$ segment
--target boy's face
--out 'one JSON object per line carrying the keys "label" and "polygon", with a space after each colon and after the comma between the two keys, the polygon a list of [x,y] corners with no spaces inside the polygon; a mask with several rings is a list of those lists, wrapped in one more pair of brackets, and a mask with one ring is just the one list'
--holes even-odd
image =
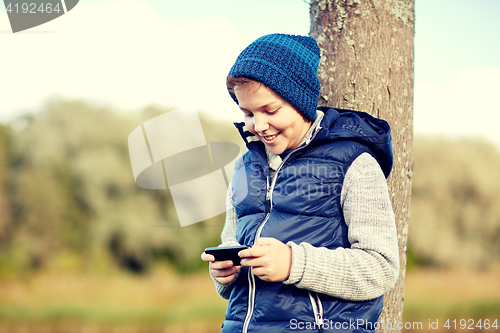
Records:
{"label": "boy's face", "polygon": [[261,140],[272,153],[276,154],[280,154],[287,150],[291,150],[297,148],[307,132],[311,125],[311,122],[305,118],[289,103],[274,92],[273,90],[262,84],[252,82],[235,87],[234,92],[238,100],[240,109],[244,112],[244,116],[246,127]]}

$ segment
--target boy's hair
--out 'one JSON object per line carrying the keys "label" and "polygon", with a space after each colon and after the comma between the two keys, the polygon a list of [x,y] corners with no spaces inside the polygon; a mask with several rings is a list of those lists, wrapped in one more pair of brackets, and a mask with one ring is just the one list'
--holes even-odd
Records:
{"label": "boy's hair", "polygon": [[235,94],[234,90],[237,86],[241,86],[250,83],[256,83],[260,85],[258,86],[262,85],[262,82],[257,81],[253,79],[245,77],[238,77],[228,76],[226,81],[226,85],[231,95]]}
{"label": "boy's hair", "polygon": [[[271,34],[259,38],[242,51],[229,73],[226,83],[230,94],[234,101],[239,103],[234,93],[234,87],[254,80],[270,88],[293,106],[308,120],[314,121],[316,117],[316,111],[320,89],[320,85],[317,73],[320,57],[320,50],[314,38],[305,36],[278,34]],[[234,81],[237,79],[243,79],[243,81]]]}

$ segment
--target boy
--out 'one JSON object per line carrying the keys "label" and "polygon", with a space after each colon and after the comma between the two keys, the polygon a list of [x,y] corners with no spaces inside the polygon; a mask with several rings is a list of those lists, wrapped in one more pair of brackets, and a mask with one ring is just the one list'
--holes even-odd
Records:
{"label": "boy", "polygon": [[383,294],[393,286],[399,273],[398,245],[394,217],[385,180],[392,168],[392,143],[388,124],[365,113],[317,106],[320,87],[317,72],[321,51],[312,37],[272,34],[257,39],[240,54],[228,75],[227,84],[231,96],[239,106],[245,121],[236,125],[249,149],[236,164],[228,193],[226,222],[221,236],[223,245],[243,244],[253,246],[239,253],[242,266],[233,266],[231,261],[215,262],[213,256],[203,253],[201,259],[210,262],[210,271],[219,294],[229,301],[222,332],[294,332],[298,330],[358,332],[373,331],[381,311]]}

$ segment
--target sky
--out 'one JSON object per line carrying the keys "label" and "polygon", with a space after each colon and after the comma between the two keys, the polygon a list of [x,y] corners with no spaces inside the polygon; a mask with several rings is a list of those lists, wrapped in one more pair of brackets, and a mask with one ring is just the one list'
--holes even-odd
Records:
{"label": "sky", "polygon": [[[153,104],[168,107],[182,107],[194,104],[208,116],[218,120],[239,121],[241,115],[225,89],[225,78],[237,55],[251,42],[262,35],[276,32],[307,35],[309,31],[309,6],[304,0],[182,0],[84,0],[68,13],[52,21],[25,31],[13,34],[4,7],[0,5],[0,59],[3,66],[0,72],[0,122],[9,122],[19,115],[36,112],[51,98],[81,99],[127,112],[131,112]],[[500,145],[500,132],[497,128],[500,116],[500,0],[416,0],[414,131],[418,134],[439,135],[455,138],[462,137],[479,137]]]}

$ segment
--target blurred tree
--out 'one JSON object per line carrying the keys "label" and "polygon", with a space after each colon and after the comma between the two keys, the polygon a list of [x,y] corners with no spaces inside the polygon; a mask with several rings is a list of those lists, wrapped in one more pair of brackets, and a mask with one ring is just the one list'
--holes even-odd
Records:
{"label": "blurred tree", "polygon": [[[127,144],[127,137],[131,131],[143,122],[135,117],[119,116],[110,110],[75,101],[51,100],[39,115],[30,120],[26,127],[15,134],[15,147],[19,161],[13,176],[14,202],[18,208],[13,228],[12,243],[12,253],[20,267],[48,267],[64,253],[70,253],[86,267],[107,267],[110,261],[130,271],[143,272],[154,260],[167,259],[181,270],[201,266],[200,254],[207,245],[217,243],[223,223],[222,216],[184,228],[180,227],[169,191],[154,191],[141,189],[135,185],[131,170]],[[148,118],[166,112],[168,109],[150,107],[143,112]],[[227,130],[224,126],[217,126],[221,133]],[[215,124],[206,124],[209,128]]]}
{"label": "blurred tree", "polygon": [[320,98],[320,105],[324,105],[365,111],[373,115],[387,120],[391,125],[394,145],[395,164],[388,182],[392,201],[396,216],[400,254],[401,272],[394,288],[384,296],[384,311],[379,318],[385,322],[402,322],[405,269],[413,161],[412,153],[413,137],[413,69],[414,39],[414,0],[312,0],[310,4],[311,28],[310,35],[316,39],[322,51],[319,73],[322,88]]}
{"label": "blurred tree", "polygon": [[488,143],[476,140],[465,140],[453,141],[440,138],[418,137],[415,141],[415,171],[413,183],[411,232],[409,237],[412,251],[418,260],[424,264],[448,267],[489,268],[500,261],[500,192],[500,153],[496,147]]}
{"label": "blurred tree", "polygon": [[0,246],[5,246],[8,236],[9,230],[11,226],[11,209],[7,194],[8,192],[9,166],[11,159],[10,146],[11,148],[11,133],[9,127],[0,125]]}

